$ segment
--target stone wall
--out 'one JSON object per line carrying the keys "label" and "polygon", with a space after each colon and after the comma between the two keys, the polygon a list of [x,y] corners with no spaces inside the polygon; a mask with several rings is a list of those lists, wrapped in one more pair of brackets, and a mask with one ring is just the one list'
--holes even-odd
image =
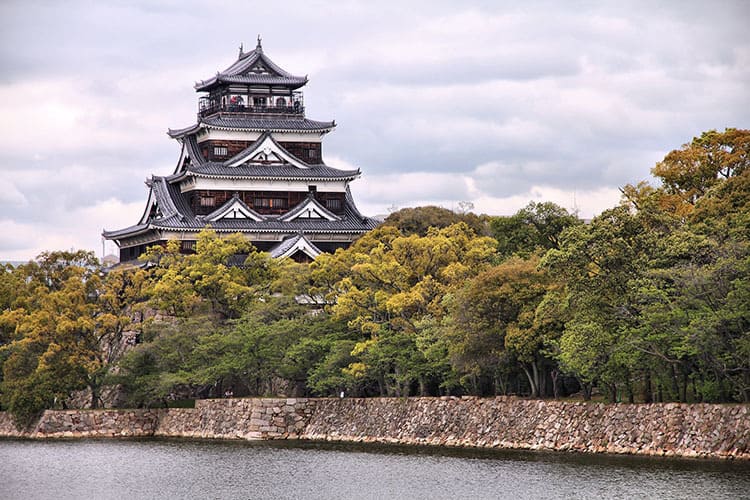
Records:
{"label": "stone wall", "polygon": [[0,412],[0,437],[22,437],[23,434],[17,430],[13,422],[11,415],[6,412]]}
{"label": "stone wall", "polygon": [[228,439],[294,439],[504,448],[697,457],[750,459],[750,405],[668,404],[604,404],[502,398],[378,398],[355,399],[250,398],[199,400],[195,409],[46,411],[33,431],[19,434],[8,415],[0,412],[0,436],[41,438],[52,437],[158,436]]}
{"label": "stone wall", "polygon": [[481,398],[433,398],[384,399],[378,398],[337,400],[333,399],[318,400],[316,409],[302,436],[302,439],[432,445],[617,453],[674,456],[750,459],[750,405],[668,404],[602,404],[531,400],[503,397],[482,399]]}
{"label": "stone wall", "polygon": [[70,438],[93,437],[145,437],[153,435],[159,418],[158,411],[137,409],[123,410],[108,410],[48,410],[43,413],[33,430],[26,432],[17,431],[8,413],[0,412],[0,436],[40,438]]}
{"label": "stone wall", "polygon": [[197,400],[195,409],[179,408],[144,410],[81,410],[45,411],[33,430],[24,433],[16,429],[9,414],[0,411],[0,437],[58,438],[109,437],[148,437],[152,436],[230,439],[279,439],[298,438],[312,414],[315,404],[313,400],[294,398],[235,398],[225,399]]}
{"label": "stone wall", "polygon": [[315,405],[314,400],[295,398],[233,398],[225,399],[197,400],[195,409],[174,409],[162,410],[162,414],[154,435],[159,436],[230,439],[280,439],[297,438],[311,416]]}

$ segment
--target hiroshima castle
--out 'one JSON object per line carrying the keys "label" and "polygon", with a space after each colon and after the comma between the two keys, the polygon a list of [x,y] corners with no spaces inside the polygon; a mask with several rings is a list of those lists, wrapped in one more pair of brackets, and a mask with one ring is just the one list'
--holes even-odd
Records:
{"label": "hiroshima castle", "polygon": [[307,77],[290,74],[274,63],[264,52],[259,37],[256,48],[248,53],[240,49],[238,59],[225,70],[195,85],[196,91],[203,94],[199,99],[197,122],[191,126],[167,132],[182,145],[181,154],[174,172],[166,176],[153,176],[145,182],[149,189],[145,210],[135,225],[122,229],[103,232],[104,238],[115,241],[119,248],[121,262],[136,260],[150,246],[175,239],[181,241],[181,251],[188,253],[194,251],[198,232],[209,226],[218,233],[242,233],[259,250],[280,258],[288,257],[298,261],[311,261],[320,254],[348,246],[358,236],[374,228],[378,221],[364,216],[357,210],[348,184],[361,175],[359,170],[341,170],[325,165],[322,156],[322,137],[336,127],[335,121],[317,121],[306,118],[302,89],[308,83]]}

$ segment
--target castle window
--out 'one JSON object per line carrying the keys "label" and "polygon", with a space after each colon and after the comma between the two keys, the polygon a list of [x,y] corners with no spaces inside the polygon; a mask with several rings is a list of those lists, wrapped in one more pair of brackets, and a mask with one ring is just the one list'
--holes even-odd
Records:
{"label": "castle window", "polygon": [[280,97],[276,99],[276,106],[279,107],[284,107],[286,106],[286,102],[285,98],[281,97]]}
{"label": "castle window", "polygon": [[326,207],[330,210],[339,210],[341,207],[341,200],[339,199],[330,199],[326,200]]}
{"label": "castle window", "polygon": [[254,97],[253,100],[253,105],[256,107],[266,107],[266,97]]}
{"label": "castle window", "polygon": [[314,159],[317,157],[317,153],[315,149],[309,149],[308,152],[308,156],[310,159]]}
{"label": "castle window", "polygon": [[200,199],[200,206],[205,207],[211,207],[215,206],[215,198],[212,196],[202,196]]}
{"label": "castle window", "polygon": [[264,208],[285,209],[287,206],[287,200],[282,198],[255,198],[253,203],[255,208]]}
{"label": "castle window", "polygon": [[228,148],[223,146],[214,146],[213,152],[215,157],[216,156],[227,156],[228,154]]}

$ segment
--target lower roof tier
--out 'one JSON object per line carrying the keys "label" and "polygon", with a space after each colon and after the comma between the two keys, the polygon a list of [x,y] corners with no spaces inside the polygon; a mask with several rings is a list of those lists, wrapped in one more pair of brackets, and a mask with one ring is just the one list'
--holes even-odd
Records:
{"label": "lower roof tier", "polygon": [[209,214],[197,215],[193,209],[188,193],[181,192],[178,183],[168,178],[154,176],[150,182],[149,196],[145,211],[137,224],[123,229],[102,232],[105,238],[127,246],[141,244],[144,237],[153,242],[161,238],[162,233],[196,233],[208,227],[220,232],[254,233],[275,240],[284,234],[335,234],[355,236],[371,230],[378,224],[377,220],[363,216],[357,209],[348,186],[340,204],[334,212],[316,199],[316,193],[309,193],[295,206],[282,213],[272,214],[262,214],[250,207],[237,194]]}

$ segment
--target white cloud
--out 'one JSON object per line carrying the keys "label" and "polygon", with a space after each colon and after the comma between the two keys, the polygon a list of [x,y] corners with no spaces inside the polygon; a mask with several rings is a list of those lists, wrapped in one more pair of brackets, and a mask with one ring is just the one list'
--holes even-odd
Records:
{"label": "white cloud", "polygon": [[[112,198],[92,205],[64,212],[51,211],[47,219],[21,222],[5,219],[0,219],[0,234],[4,235],[0,241],[0,255],[3,260],[28,260],[46,250],[84,249],[94,251],[100,258],[102,249],[101,232],[104,227],[108,229],[126,227],[135,223],[143,210],[145,202],[123,203]],[[115,253],[115,247],[111,242],[107,242],[106,253]]]}
{"label": "white cloud", "polygon": [[344,169],[361,168],[363,175],[352,187],[363,213],[385,213],[388,207],[436,204],[450,208],[459,201],[472,201],[479,212],[512,214],[531,200],[555,202],[588,217],[618,203],[618,187],[645,179],[655,162],[705,129],[750,126],[750,39],[746,36],[750,5],[743,1],[670,3],[577,3],[575,8],[550,2],[534,3],[430,0],[366,2],[356,0],[339,4],[333,14],[319,2],[260,4],[226,0],[214,11],[207,11],[201,1],[108,3],[71,1],[59,6],[36,0],[0,2],[0,104],[4,114],[0,126],[0,258],[30,258],[42,249],[81,247],[100,251],[100,230],[124,227],[136,222],[146,200],[143,178],[171,173],[180,148],[163,132],[194,123],[197,97],[191,85],[232,63],[240,41],[251,47],[260,31],[267,54],[293,73],[310,75],[311,83],[303,90],[309,118],[338,120],[339,129],[325,139],[324,156],[329,164]]}
{"label": "white cloud", "polygon": [[[592,189],[570,190],[542,185],[533,185],[528,189],[505,196],[493,195],[489,185],[479,176],[459,174],[437,174],[429,172],[414,172],[410,173],[386,175],[370,175],[352,184],[352,190],[360,210],[369,215],[385,214],[394,209],[427,205],[438,205],[452,210],[456,208],[461,201],[473,202],[475,212],[491,215],[511,215],[531,202],[553,202],[583,218],[591,218],[605,210],[618,204],[620,197],[620,189],[607,187]],[[498,174],[505,167],[501,165],[482,165],[475,172]]]}
{"label": "white cloud", "polygon": [[7,211],[8,207],[23,208],[28,205],[28,201],[22,192],[20,191],[12,180],[8,178],[0,178],[0,207],[3,207]]}

